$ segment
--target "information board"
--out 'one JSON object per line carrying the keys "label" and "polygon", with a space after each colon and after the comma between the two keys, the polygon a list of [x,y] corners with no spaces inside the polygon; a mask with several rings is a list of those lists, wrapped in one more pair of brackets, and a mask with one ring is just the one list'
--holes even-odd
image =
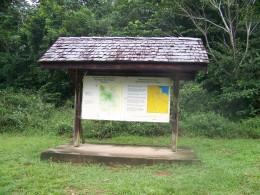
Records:
{"label": "information board", "polygon": [[154,77],[134,77],[112,76],[83,76],[82,116],[82,119],[103,120],[130,121],[157,122],[169,122],[170,112],[170,78]]}

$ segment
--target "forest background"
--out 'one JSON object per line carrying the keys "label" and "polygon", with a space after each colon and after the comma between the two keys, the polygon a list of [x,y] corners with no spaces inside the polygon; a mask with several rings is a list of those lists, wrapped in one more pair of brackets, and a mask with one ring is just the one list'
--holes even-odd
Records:
{"label": "forest background", "polygon": [[[207,72],[202,72],[197,75],[195,82],[182,82],[180,98],[181,115],[180,130],[181,135],[234,138],[239,137],[260,139],[260,98],[259,94],[260,86],[260,58],[259,54],[260,44],[260,1],[248,0],[213,0],[195,1],[181,0],[177,1],[171,0],[40,0],[32,4],[24,0],[2,0],[0,4],[0,132],[16,131],[21,132],[31,132],[72,135],[73,123],[73,105],[74,87],[66,71],[42,70],[37,61],[59,36],[174,36],[197,37],[202,38],[210,57],[210,62]],[[110,137],[126,133],[136,135],[164,135],[170,133],[169,124],[112,122],[85,121],[86,133],[87,137]]]}

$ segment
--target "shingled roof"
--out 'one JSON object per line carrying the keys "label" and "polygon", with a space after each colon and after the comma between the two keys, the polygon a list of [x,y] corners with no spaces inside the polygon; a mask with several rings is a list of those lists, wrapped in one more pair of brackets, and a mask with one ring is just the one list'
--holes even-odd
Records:
{"label": "shingled roof", "polygon": [[199,38],[169,37],[60,37],[42,57],[39,61],[42,63],[47,62],[135,62],[180,63],[209,63],[207,54],[202,42]]}
{"label": "shingled roof", "polygon": [[197,38],[175,37],[60,37],[39,60],[40,64],[42,68],[57,69],[67,69],[71,71],[76,70],[83,70],[93,75],[102,75],[159,76],[175,78],[182,80],[193,80],[197,72],[201,70],[206,70],[209,60],[201,39]]}

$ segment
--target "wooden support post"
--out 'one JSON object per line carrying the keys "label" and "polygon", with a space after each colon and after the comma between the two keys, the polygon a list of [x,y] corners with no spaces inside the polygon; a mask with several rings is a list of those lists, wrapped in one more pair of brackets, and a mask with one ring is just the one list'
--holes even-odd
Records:
{"label": "wooden support post", "polygon": [[80,121],[80,129],[79,129],[81,140],[84,145],[85,141],[85,140],[83,132],[82,123]]}
{"label": "wooden support post", "polygon": [[172,123],[172,151],[176,152],[177,150],[177,144],[178,130],[178,126],[179,110],[179,80],[174,79],[176,80],[174,80],[173,97],[173,108],[172,117],[173,117],[171,121]]}
{"label": "wooden support post", "polygon": [[82,138],[84,142],[83,135],[81,120],[81,116],[82,98],[82,86],[83,88],[82,80],[83,78],[81,72],[77,69],[75,72],[75,111],[74,128],[74,146],[77,147],[79,146],[80,142],[80,135]]}

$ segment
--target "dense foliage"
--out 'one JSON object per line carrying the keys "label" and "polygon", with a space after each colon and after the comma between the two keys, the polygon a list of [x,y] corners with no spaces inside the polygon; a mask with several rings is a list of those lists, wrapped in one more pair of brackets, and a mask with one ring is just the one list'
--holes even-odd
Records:
{"label": "dense foliage", "polygon": [[[26,90],[0,89],[0,133],[11,132],[15,132],[27,134],[50,135],[61,135],[72,136],[74,115],[73,114],[73,101],[71,100],[67,101],[64,105],[57,108],[52,104],[43,102],[44,98],[36,91],[32,93]],[[198,107],[195,108],[196,111],[182,109],[182,119],[180,123],[180,136],[193,137],[202,136],[212,138],[249,138],[260,139],[260,118],[258,117],[240,120],[241,121],[235,123],[213,112],[207,112],[198,99],[195,100],[198,102]],[[129,122],[105,121],[100,121],[84,120],[83,122],[84,136],[88,138],[97,138],[101,139],[124,135],[153,136],[161,136],[171,134],[171,128],[170,124],[155,123]],[[189,101],[186,97],[191,90],[182,89],[181,93],[185,96],[181,100],[190,105]],[[195,97],[197,92],[202,89],[198,88],[192,91]]]}
{"label": "dense foliage", "polygon": [[[37,61],[41,56],[59,36],[182,36],[201,37],[207,47],[211,60],[208,71],[197,76],[197,84],[192,85],[183,83],[182,87],[186,89],[186,94],[198,89],[196,98],[200,100],[206,98],[202,103],[194,100],[189,100],[190,103],[182,105],[184,117],[188,118],[189,113],[194,112],[198,113],[197,106],[201,112],[212,110],[219,115],[234,119],[256,117],[259,113],[260,98],[259,94],[260,88],[260,58],[259,54],[260,36],[259,22],[260,18],[260,1],[240,1],[236,0],[228,1],[220,1],[205,0],[194,3],[184,0],[92,0],[39,0],[37,4],[29,4],[24,0],[2,0],[0,4],[0,88],[6,88],[11,87],[16,89],[20,88],[34,90],[41,94],[43,101],[61,104],[67,99],[73,96],[73,87],[65,71],[55,71],[41,70]],[[183,101],[188,101],[185,97]]]}

